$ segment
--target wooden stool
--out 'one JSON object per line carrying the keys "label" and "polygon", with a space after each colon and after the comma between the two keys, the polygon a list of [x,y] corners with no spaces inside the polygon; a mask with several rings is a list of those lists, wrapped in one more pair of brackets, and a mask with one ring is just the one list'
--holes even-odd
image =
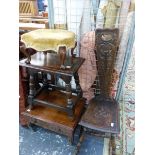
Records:
{"label": "wooden stool", "polygon": [[31,59],[30,55],[29,54],[29,49],[32,48],[36,50],[37,51],[42,52],[46,55],[48,51],[53,51],[59,54],[59,55],[61,63],[60,69],[61,68],[65,69],[66,67],[64,64],[66,57],[66,53],[68,49],[71,49],[71,53],[73,57],[73,51],[76,46],[75,38],[75,34],[72,32],[66,30],[56,29],[37,29],[39,30],[35,30],[22,35],[21,37],[21,41],[25,44],[22,46],[21,45],[21,50],[27,57],[26,63],[30,63]]}

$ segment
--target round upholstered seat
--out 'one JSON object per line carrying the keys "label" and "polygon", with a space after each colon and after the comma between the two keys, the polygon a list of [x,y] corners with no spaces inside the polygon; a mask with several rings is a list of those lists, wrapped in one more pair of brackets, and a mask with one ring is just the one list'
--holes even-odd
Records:
{"label": "round upholstered seat", "polygon": [[74,48],[75,46],[75,33],[72,32],[67,30],[55,29],[39,29],[23,34],[21,37],[21,41],[25,43],[26,48],[32,48],[38,51],[43,51],[52,50],[58,52],[59,47],[61,46],[65,46],[67,48],[65,49]]}

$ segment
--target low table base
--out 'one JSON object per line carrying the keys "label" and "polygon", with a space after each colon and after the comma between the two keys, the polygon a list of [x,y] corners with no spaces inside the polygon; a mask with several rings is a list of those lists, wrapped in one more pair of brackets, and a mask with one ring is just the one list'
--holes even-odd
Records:
{"label": "low table base", "polygon": [[71,120],[66,113],[58,111],[52,108],[44,107],[46,106],[40,106],[36,105],[34,109],[30,111],[26,111],[22,113],[25,116],[29,123],[31,123],[42,127],[58,133],[63,135],[67,136],[69,140],[72,144],[73,140],[73,138],[74,132],[77,126],[78,122],[79,121],[84,108],[85,99],[80,99],[75,108],[75,115],[74,120]]}

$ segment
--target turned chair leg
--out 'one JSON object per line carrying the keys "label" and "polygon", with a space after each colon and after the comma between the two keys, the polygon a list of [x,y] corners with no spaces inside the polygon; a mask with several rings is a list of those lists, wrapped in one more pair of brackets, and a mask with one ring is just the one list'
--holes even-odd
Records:
{"label": "turned chair leg", "polygon": [[83,127],[80,127],[80,131],[78,144],[76,145],[75,154],[73,155],[78,155],[78,154],[80,150],[80,146],[81,148],[82,143],[84,140],[85,136],[85,132]]}

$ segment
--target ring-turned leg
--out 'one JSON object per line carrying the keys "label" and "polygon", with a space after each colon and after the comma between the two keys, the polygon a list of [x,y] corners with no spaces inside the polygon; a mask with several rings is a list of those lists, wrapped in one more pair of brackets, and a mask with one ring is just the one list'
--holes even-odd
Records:
{"label": "ring-turned leg", "polygon": [[47,73],[44,73],[43,71],[42,76],[43,80],[43,84],[44,88],[48,88],[48,84]]}
{"label": "ring-turned leg", "polygon": [[79,98],[82,98],[83,94],[82,95],[82,91],[79,81],[79,77],[77,71],[74,75],[75,82],[76,84],[76,88],[77,94]]}
{"label": "ring-turned leg", "polygon": [[68,115],[71,117],[73,117],[74,112],[73,107],[72,95],[71,86],[71,76],[65,76],[64,78],[66,90],[67,104],[68,111]]}
{"label": "ring-turned leg", "polygon": [[35,90],[38,90],[40,87],[39,82],[38,73],[34,73],[34,78],[35,86]]}
{"label": "ring-turned leg", "polygon": [[35,83],[34,79],[35,79],[34,77],[34,73],[30,72],[29,83],[29,92],[28,99],[29,109],[30,111],[33,107],[33,100],[35,92]]}

